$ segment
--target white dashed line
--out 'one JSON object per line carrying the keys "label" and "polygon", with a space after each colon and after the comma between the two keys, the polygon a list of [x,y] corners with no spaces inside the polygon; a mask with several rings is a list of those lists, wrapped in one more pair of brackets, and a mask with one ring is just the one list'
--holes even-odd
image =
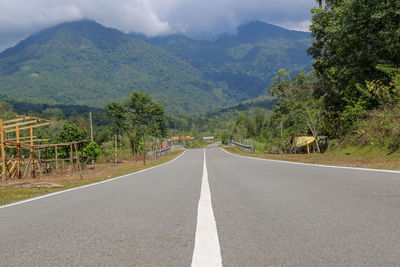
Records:
{"label": "white dashed line", "polygon": [[219,241],[215,219],[212,207],[210,188],[209,186],[206,159],[206,153],[204,149],[204,154],[203,171],[201,191],[198,209],[197,225],[194,249],[191,267],[217,267],[222,266],[222,261]]}

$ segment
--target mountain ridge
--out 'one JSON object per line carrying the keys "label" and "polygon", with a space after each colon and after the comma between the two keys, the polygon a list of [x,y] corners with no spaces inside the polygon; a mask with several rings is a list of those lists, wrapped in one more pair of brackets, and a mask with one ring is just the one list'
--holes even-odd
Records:
{"label": "mountain ridge", "polygon": [[[113,100],[121,101],[133,90],[149,93],[155,100],[166,106],[167,112],[180,113],[205,113],[225,107],[265,94],[271,82],[270,77],[276,73],[278,64],[265,68],[269,64],[261,61],[272,59],[273,51],[268,50],[268,46],[262,44],[246,43],[250,48],[245,54],[242,47],[225,48],[210,42],[194,40],[183,35],[172,35],[147,39],[139,35],[125,34],[115,29],[105,27],[91,20],[63,23],[30,36],[13,47],[0,52],[0,93],[14,97],[58,104],[74,104],[101,107]],[[290,43],[290,39],[278,40],[270,39],[278,45],[286,42],[288,49],[275,53],[279,57],[285,57],[291,46],[296,47],[297,43]],[[312,64],[301,58],[292,65],[295,71],[308,68]],[[306,56],[305,47],[298,47],[301,52]],[[236,56],[239,53],[243,53],[243,57]],[[266,70],[269,74],[265,75]]]}

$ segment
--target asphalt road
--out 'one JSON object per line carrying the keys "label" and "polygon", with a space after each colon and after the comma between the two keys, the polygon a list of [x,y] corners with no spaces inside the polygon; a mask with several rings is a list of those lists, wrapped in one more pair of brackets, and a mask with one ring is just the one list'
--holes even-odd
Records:
{"label": "asphalt road", "polygon": [[[244,158],[229,154],[218,148],[206,148],[206,170],[209,179],[206,184],[203,165],[204,149],[188,150],[179,158],[171,163],[109,182],[79,189],[21,204],[0,209],[0,266],[190,266],[198,241],[208,233],[217,234],[218,246],[208,246],[204,249],[218,249],[224,266],[400,266],[400,173],[391,173],[301,165]],[[213,216],[202,221],[206,224],[216,222],[217,233],[207,230],[207,224],[201,229],[201,216]],[[202,197],[209,185],[211,200]],[[200,213],[201,199],[205,200],[204,212]]]}

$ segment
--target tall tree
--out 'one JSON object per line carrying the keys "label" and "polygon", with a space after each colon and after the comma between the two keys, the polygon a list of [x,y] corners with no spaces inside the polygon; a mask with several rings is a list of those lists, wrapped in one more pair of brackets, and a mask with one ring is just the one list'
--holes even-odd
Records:
{"label": "tall tree", "polygon": [[312,46],[309,50],[310,55],[315,59],[314,68],[319,79],[319,83],[316,92],[319,96],[324,96],[326,108],[330,111],[338,113],[342,112],[346,106],[363,101],[366,109],[376,108],[380,104],[373,98],[365,97],[366,81],[382,80],[385,84],[391,82],[392,77],[382,69],[400,68],[400,0],[388,0],[384,1],[378,0],[325,0],[325,9],[313,10],[314,14],[311,27],[311,32],[314,39]]}

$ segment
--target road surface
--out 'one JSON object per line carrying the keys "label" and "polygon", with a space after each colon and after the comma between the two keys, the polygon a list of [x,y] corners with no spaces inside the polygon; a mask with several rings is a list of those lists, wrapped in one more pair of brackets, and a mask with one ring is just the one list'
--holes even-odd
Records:
{"label": "road surface", "polygon": [[382,172],[303,165],[245,158],[227,153],[219,148],[211,147],[206,149],[189,150],[173,162],[139,173],[102,183],[18,204],[0,208],[0,266],[198,266],[400,266],[400,172]]}

